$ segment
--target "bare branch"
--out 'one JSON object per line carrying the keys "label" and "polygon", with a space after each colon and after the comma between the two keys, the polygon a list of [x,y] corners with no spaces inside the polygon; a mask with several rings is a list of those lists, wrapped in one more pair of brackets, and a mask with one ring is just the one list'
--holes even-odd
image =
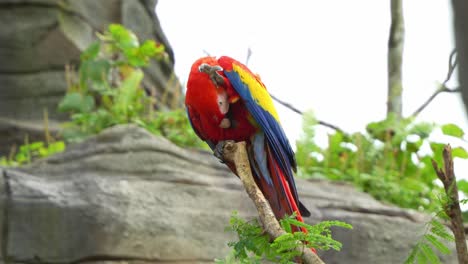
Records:
{"label": "bare branch", "polygon": [[450,217],[451,229],[455,237],[456,249],[459,263],[468,263],[468,254],[463,222],[458,193],[458,189],[454,172],[454,166],[452,156],[452,151],[449,144],[443,148],[444,169],[438,167],[437,163],[432,159],[432,164],[437,175],[443,184],[446,194],[449,199],[448,203],[444,207],[445,214]]}
{"label": "bare branch", "polygon": [[446,78],[437,90],[419,107],[414,111],[410,117],[415,117],[425,109],[435,98],[435,97],[441,93],[446,93],[444,92],[450,93],[461,92],[461,89],[457,87],[452,89],[448,88],[447,85],[448,82],[451,78],[453,74],[458,63],[457,51],[453,50],[450,55],[449,57],[448,64],[448,69]]}
{"label": "bare branch", "polygon": [[[286,233],[280,226],[274,215],[274,214],[268,202],[256,184],[252,174],[246,148],[246,142],[240,142],[236,143],[229,141],[225,143],[223,150],[223,159],[234,164],[238,175],[242,182],[247,193],[254,203],[259,214],[259,217],[264,229],[270,238],[274,239]],[[300,245],[295,249],[302,253],[301,257],[305,264],[325,264],[322,260],[307,247],[300,243]]]}
{"label": "bare branch", "polygon": [[450,54],[448,64],[448,70],[447,75],[445,79],[442,84],[444,86],[446,86],[447,83],[451,78],[455,69],[458,64],[458,58],[456,49],[454,49]]}
{"label": "bare branch", "polygon": [[211,55],[207,50],[203,49],[202,52],[205,53],[206,56],[211,56]]}
{"label": "bare branch", "polygon": [[303,111],[300,110],[291,104],[280,99],[270,93],[270,96],[276,101],[287,108],[300,115],[303,115]]}
{"label": "bare branch", "polygon": [[245,65],[248,66],[249,61],[252,54],[252,51],[250,47],[249,47],[247,51],[246,60]]}
{"label": "bare branch", "polygon": [[[300,115],[303,115],[303,111],[302,111],[295,107],[291,104],[282,100],[271,94],[270,95],[273,100],[284,106],[294,112]],[[347,134],[342,129],[334,125],[324,121],[318,120],[317,119],[317,123],[323,126],[330,128],[343,134]]]}
{"label": "bare branch", "polygon": [[[303,111],[300,110],[291,104],[282,100],[270,93],[270,95],[272,99],[294,112],[300,115],[303,115]],[[327,122],[319,120],[317,120],[317,123],[323,126],[330,128],[343,134],[346,134],[343,130],[336,126]],[[249,47],[247,51],[247,55],[245,65],[248,65],[248,63],[253,52],[252,51],[250,47]]]}

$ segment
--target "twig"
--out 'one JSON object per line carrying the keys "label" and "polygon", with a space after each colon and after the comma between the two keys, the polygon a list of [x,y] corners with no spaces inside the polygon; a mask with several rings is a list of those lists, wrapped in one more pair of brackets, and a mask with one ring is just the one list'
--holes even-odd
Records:
{"label": "twig", "polygon": [[412,115],[409,117],[415,117],[427,107],[435,98],[435,97],[441,93],[445,92],[452,93],[459,92],[461,91],[460,88],[456,88],[452,89],[442,86],[434,92],[418,109],[414,111]]}
{"label": "twig", "polygon": [[271,98],[287,108],[300,115],[303,115],[303,111],[302,111],[295,107],[291,104],[280,99],[270,93]]}
{"label": "twig", "polygon": [[449,144],[443,148],[444,170],[438,167],[437,163],[432,159],[432,164],[438,177],[443,183],[446,194],[449,199],[448,204],[444,206],[445,213],[450,217],[451,229],[455,237],[456,249],[459,263],[468,264],[468,253],[463,223],[458,194],[458,190],[454,173],[454,168],[452,156],[452,151]]}
{"label": "twig", "polygon": [[[270,93],[271,98],[274,100],[287,108],[300,115],[303,115],[303,111],[300,110],[291,104],[280,99]],[[343,134],[346,134],[343,130],[336,126],[327,122],[319,120],[317,120],[317,123],[323,126],[330,128]],[[251,57],[253,53],[250,47],[249,47],[247,51],[247,54],[245,64],[247,66]]]}
{"label": "twig", "polygon": [[[258,211],[260,220],[266,233],[273,239],[274,239],[286,233],[280,226],[268,202],[256,184],[252,175],[252,174],[246,148],[246,142],[241,142],[235,143],[231,141],[227,141],[223,148],[223,157],[225,161],[234,163],[238,175],[242,182],[247,193],[254,203]],[[325,264],[322,260],[307,247],[301,244],[295,249],[302,253],[301,257],[305,264]]]}
{"label": "twig", "polygon": [[[303,115],[303,111],[302,111],[295,107],[291,104],[282,100],[271,94],[270,95],[272,98],[274,100],[287,108],[300,115]],[[317,123],[321,125],[332,129],[341,133],[346,134],[342,129],[334,125],[324,121],[318,120],[317,119]]]}
{"label": "twig", "polygon": [[247,51],[246,59],[245,64],[247,67],[249,62],[249,61],[252,54],[252,51],[250,47],[249,47]]}
{"label": "twig", "polygon": [[457,51],[455,48],[451,53],[449,57],[448,68],[448,70],[446,78],[443,82],[442,84],[444,87],[451,78],[455,69],[458,64],[458,60]]}
{"label": "twig", "polygon": [[419,107],[416,109],[410,117],[415,117],[426,108],[429,104],[429,103],[433,101],[435,97],[441,93],[445,92],[452,93],[456,92],[460,92],[462,90],[459,88],[455,88],[451,89],[447,87],[447,83],[451,78],[458,63],[457,51],[453,50],[449,56],[448,67],[447,75],[445,79],[438,89]]}

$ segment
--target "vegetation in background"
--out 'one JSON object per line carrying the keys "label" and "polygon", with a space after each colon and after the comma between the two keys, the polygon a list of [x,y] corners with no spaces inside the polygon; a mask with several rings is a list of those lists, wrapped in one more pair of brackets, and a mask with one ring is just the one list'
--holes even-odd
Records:
{"label": "vegetation in background", "polygon": [[65,143],[62,141],[58,141],[47,143],[41,141],[37,141],[30,143],[26,143],[20,146],[18,151],[12,152],[13,154],[7,157],[6,156],[0,157],[0,166],[18,166],[30,163],[32,161],[35,159],[42,158],[49,156],[53,154],[61,152],[65,150]]}
{"label": "vegetation in background", "polygon": [[[134,33],[118,24],[112,24],[104,34],[98,34],[98,40],[90,45],[80,56],[80,65],[77,73],[69,69],[67,73],[68,91],[59,104],[59,111],[69,113],[71,121],[64,124],[62,135],[66,143],[71,143],[80,141],[87,137],[98,133],[104,129],[119,124],[135,124],[144,128],[157,135],[163,136],[178,145],[184,147],[209,148],[206,144],[198,138],[191,127],[184,109],[161,110],[165,107],[162,107],[157,112],[155,99],[151,92],[144,89],[142,83],[144,76],[142,68],[147,66],[152,59],[164,60],[167,56],[162,45],[150,40],[140,43]],[[42,158],[64,150],[66,144],[62,141],[47,143],[38,141],[20,146],[18,152],[6,157],[0,157],[0,165],[7,166],[19,166],[30,162],[36,158]]]}
{"label": "vegetation in background", "polygon": [[[437,198],[441,188],[435,181],[436,177],[431,161],[433,159],[439,163],[442,162],[442,151],[444,144],[432,141],[429,136],[439,127],[434,124],[421,122],[417,123],[410,119],[403,119],[397,120],[392,118],[379,122],[370,123],[367,127],[367,133],[360,133],[348,134],[338,131],[328,135],[328,147],[321,147],[315,143],[315,130],[316,120],[312,113],[305,113],[303,121],[303,136],[298,140],[296,156],[301,177],[322,178],[333,180],[351,182],[361,190],[370,194],[379,200],[385,201],[402,207],[429,211],[438,205]],[[447,124],[440,127],[444,134],[461,139],[465,133],[455,124]],[[453,157],[468,159],[468,153],[461,147],[455,147],[453,151]]]}
{"label": "vegetation in background", "polygon": [[[451,254],[451,250],[445,245],[445,242],[454,242],[455,240],[454,236],[450,234],[446,226],[439,220],[449,220],[449,218],[441,209],[426,225],[424,234],[419,238],[414,247],[413,247],[404,263],[406,264],[421,263],[441,263],[439,257],[435,252],[439,252],[446,255]],[[442,204],[446,204],[449,202],[445,199],[445,201],[441,201]]]}
{"label": "vegetation in background", "polygon": [[120,25],[112,24],[104,34],[98,34],[98,41],[90,45],[81,55],[81,60],[77,81],[70,81],[68,92],[59,105],[59,111],[70,113],[71,121],[65,125],[63,136],[67,142],[75,142],[98,133],[104,129],[119,124],[127,124],[131,123],[145,128],[155,134],[164,136],[178,145],[188,147],[206,147],[206,144],[199,140],[191,128],[185,111],[181,109],[155,111],[156,105],[153,95],[144,89],[142,83],[144,75],[142,68],[147,66],[151,59],[165,59],[164,46],[151,40],[147,40],[141,44],[136,36],[130,31]]}
{"label": "vegetation in background", "polygon": [[[338,227],[352,229],[352,225],[338,221],[324,221],[314,225],[310,225],[297,221],[294,214],[279,221],[281,226],[287,233],[270,242],[270,239],[256,219],[251,221],[247,221],[241,218],[234,212],[231,217],[230,224],[225,231],[233,232],[238,235],[238,241],[228,243],[229,247],[233,248],[231,254],[222,260],[216,260],[216,263],[264,263],[261,261],[268,260],[277,263],[293,263],[296,257],[300,256],[300,252],[294,250],[297,246],[297,241],[301,241],[308,246],[320,250],[326,250],[333,249],[338,251],[343,247],[341,243],[333,239],[331,233],[330,227]],[[306,228],[309,233],[297,232],[292,232],[292,225]]]}

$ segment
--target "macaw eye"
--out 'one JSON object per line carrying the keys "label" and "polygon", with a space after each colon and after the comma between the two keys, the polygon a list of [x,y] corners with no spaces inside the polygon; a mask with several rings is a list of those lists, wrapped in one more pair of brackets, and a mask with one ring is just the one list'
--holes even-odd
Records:
{"label": "macaw eye", "polygon": [[229,106],[227,93],[224,90],[222,93],[218,94],[217,101],[219,108],[219,109],[222,114],[226,114],[229,110]]}

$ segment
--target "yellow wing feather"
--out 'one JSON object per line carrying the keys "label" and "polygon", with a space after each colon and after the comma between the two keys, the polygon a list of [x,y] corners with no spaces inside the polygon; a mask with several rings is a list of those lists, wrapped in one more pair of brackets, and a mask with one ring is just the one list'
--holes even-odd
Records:
{"label": "yellow wing feather", "polygon": [[257,76],[253,75],[251,72],[236,64],[233,64],[233,71],[237,73],[240,77],[242,81],[247,85],[252,97],[259,106],[272,115],[277,122],[280,123],[279,117],[277,112],[274,106],[273,101],[270,95],[266,89],[264,85]]}

